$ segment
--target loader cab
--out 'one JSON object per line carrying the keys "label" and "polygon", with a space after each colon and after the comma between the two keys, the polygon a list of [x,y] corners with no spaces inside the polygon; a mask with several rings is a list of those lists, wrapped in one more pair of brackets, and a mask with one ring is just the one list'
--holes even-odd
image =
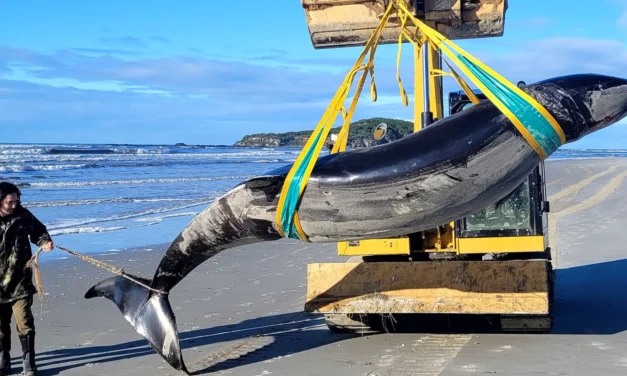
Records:
{"label": "loader cab", "polygon": [[[539,252],[543,251],[548,245],[548,216],[549,206],[547,201],[544,163],[542,161],[521,185],[520,185],[509,195],[495,203],[480,211],[456,221],[455,226],[455,232],[459,253],[482,253],[488,248],[494,248],[488,242],[479,239],[496,238],[510,238],[509,244],[505,245],[492,242],[498,249],[522,252],[531,251],[535,248]],[[463,91],[449,92],[449,114],[454,114],[462,111],[474,105]],[[487,100],[486,96],[479,91],[473,92],[481,100]],[[525,81],[519,81],[517,86],[521,87],[525,86]]]}
{"label": "loader cab", "polygon": [[[459,255],[508,254],[533,257],[548,250],[548,216],[549,208],[546,192],[546,184],[544,163],[542,161],[532,172],[525,181],[507,196],[480,211],[445,225],[418,233],[411,234],[391,242],[387,239],[389,246],[387,251],[391,253],[399,252],[410,255],[415,259],[419,259],[430,253],[455,253]],[[395,141],[403,137],[394,127],[381,122],[372,132],[373,146]],[[449,92],[449,115],[454,115],[474,105],[464,91]],[[352,243],[340,243],[340,255],[350,255],[346,252],[371,252],[381,246],[378,242],[370,248],[368,241]],[[481,101],[489,99],[476,89],[473,94]],[[524,82],[519,80],[518,87],[524,86]]]}
{"label": "loader cab", "polygon": [[[451,115],[462,111],[468,108],[472,107],[473,104],[463,90],[448,93],[449,95],[449,114]],[[478,90],[474,89],[473,92],[479,100],[485,100],[488,98]]]}
{"label": "loader cab", "polygon": [[[458,90],[460,91],[449,92],[449,114],[454,114],[469,108],[473,105],[468,96],[463,90]],[[486,100],[488,98],[479,90],[474,88],[473,93],[478,99],[482,100]],[[525,81],[518,81],[516,85],[520,88],[526,86]]]}

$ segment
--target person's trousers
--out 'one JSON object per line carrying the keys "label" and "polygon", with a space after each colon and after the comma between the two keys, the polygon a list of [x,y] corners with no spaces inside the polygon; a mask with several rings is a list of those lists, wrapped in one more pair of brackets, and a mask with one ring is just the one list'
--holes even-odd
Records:
{"label": "person's trousers", "polygon": [[11,324],[12,320],[12,316],[14,316],[16,321],[16,329],[19,336],[25,336],[35,331],[34,320],[31,309],[33,301],[32,295],[13,302],[7,303],[0,303],[0,341],[2,341],[4,351],[10,351]]}

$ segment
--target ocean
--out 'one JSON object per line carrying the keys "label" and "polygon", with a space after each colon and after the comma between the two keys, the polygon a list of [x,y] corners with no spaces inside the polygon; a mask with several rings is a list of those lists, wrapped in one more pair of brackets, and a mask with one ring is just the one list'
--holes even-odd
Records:
{"label": "ocean", "polygon": [[[0,144],[0,180],[13,182],[21,188],[23,205],[32,211],[47,227],[57,244],[81,253],[102,255],[128,248],[147,247],[171,242],[190,220],[218,197],[245,179],[294,162],[299,152],[300,148],[246,148],[205,146],[74,144]],[[563,149],[551,156],[550,160],[592,158],[627,157],[627,150],[583,150]],[[73,257],[59,251],[42,255],[42,260]]]}
{"label": "ocean", "polygon": [[[80,253],[99,254],[135,247],[151,246],[171,242],[192,218],[217,198],[246,178],[280,167],[295,161],[300,149],[280,148],[191,147],[166,145],[86,145],[0,144],[0,180],[9,181],[19,186],[22,192],[22,204],[30,210],[46,225],[56,244]],[[71,256],[59,251],[42,254],[41,258],[59,258]]]}

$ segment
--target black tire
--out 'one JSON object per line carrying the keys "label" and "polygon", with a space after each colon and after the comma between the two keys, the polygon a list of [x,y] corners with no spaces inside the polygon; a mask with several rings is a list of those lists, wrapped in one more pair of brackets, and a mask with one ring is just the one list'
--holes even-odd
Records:
{"label": "black tire", "polygon": [[332,332],[339,333],[375,334],[379,332],[377,321],[376,318],[380,315],[360,314],[350,314],[334,313],[332,314],[325,314],[325,321],[327,326]]}

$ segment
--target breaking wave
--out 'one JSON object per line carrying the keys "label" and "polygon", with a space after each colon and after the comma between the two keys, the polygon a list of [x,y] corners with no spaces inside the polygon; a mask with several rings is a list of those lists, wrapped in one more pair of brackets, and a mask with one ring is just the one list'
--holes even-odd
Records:
{"label": "breaking wave", "polygon": [[69,164],[47,165],[20,165],[14,164],[10,165],[0,166],[0,172],[13,172],[40,171],[58,171],[76,169],[81,169],[97,167],[95,164]]}
{"label": "breaking wave", "polygon": [[120,180],[102,181],[71,182],[39,182],[27,183],[33,187],[55,187],[78,186],[116,185],[148,184],[149,183],[171,183],[192,182],[207,181],[230,180],[241,180],[249,178],[251,176],[223,176],[221,177],[210,177],[188,178],[163,178],[141,179]]}
{"label": "breaking wave", "polygon": [[93,205],[111,203],[128,203],[161,202],[184,201],[190,201],[194,199],[178,198],[130,198],[118,197],[120,198],[102,199],[83,199],[75,200],[53,201],[40,201],[24,202],[24,205],[28,207],[61,207],[70,206]]}
{"label": "breaking wave", "polygon": [[[205,199],[193,201],[195,202],[187,204],[168,207],[162,207],[154,208],[133,213],[114,215],[107,217],[84,219],[86,220],[76,219],[68,222],[64,222],[48,226],[48,230],[54,230],[71,229],[90,224],[110,222],[131,219],[143,217],[149,215],[173,212],[179,210],[186,209],[201,205],[205,205],[213,201],[215,197]],[[165,216],[161,216],[161,220],[166,217]],[[178,214],[171,216],[179,216]]]}
{"label": "breaking wave", "polygon": [[56,230],[50,230],[49,233],[51,236],[62,235],[76,234],[95,233],[107,232],[123,230],[129,228],[125,226],[118,226],[116,227],[85,227],[71,228]]}
{"label": "breaking wave", "polygon": [[136,221],[141,222],[151,222],[155,223],[155,224],[163,221],[164,219],[169,218],[184,216],[189,216],[196,215],[200,212],[184,212],[180,213],[176,213],[159,216],[155,216],[143,218],[136,219]]}

